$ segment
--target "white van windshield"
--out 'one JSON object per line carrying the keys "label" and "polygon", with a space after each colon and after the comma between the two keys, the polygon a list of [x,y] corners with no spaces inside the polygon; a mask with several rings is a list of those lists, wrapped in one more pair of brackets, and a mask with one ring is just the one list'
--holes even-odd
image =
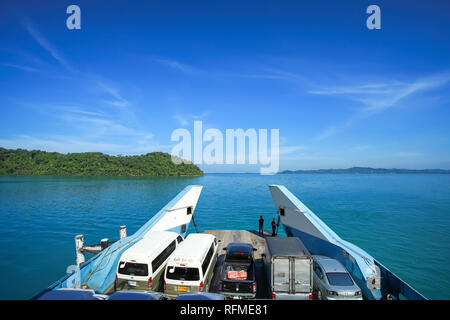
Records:
{"label": "white van windshield", "polygon": [[125,262],[119,262],[119,266],[118,273],[120,274],[138,276],[147,276],[148,274],[148,266],[147,264],[135,263],[128,262],[124,263]]}
{"label": "white van windshield", "polygon": [[192,281],[196,281],[200,280],[199,272],[199,268],[178,267],[169,267],[168,266],[166,275],[167,279],[176,280]]}

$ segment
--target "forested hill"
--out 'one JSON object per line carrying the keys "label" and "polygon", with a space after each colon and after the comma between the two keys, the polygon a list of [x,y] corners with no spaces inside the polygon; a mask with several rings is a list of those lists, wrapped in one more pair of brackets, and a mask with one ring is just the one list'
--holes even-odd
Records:
{"label": "forested hill", "polygon": [[280,173],[285,174],[299,174],[306,173],[323,174],[330,173],[337,174],[335,173],[366,174],[384,174],[388,173],[393,174],[412,174],[416,173],[435,174],[450,174],[450,170],[438,169],[387,169],[381,168],[359,167],[353,167],[346,169],[330,169],[308,170],[297,170],[295,171],[287,170]]}
{"label": "forested hill", "polygon": [[204,174],[202,170],[193,164],[181,164],[177,165],[171,161],[171,155],[161,152],[156,152],[135,156],[112,156],[101,153],[94,152],[61,154],[62,153],[39,151],[37,150],[29,151],[21,149],[13,150],[2,148],[0,146],[0,175],[48,175],[71,176],[198,176]]}

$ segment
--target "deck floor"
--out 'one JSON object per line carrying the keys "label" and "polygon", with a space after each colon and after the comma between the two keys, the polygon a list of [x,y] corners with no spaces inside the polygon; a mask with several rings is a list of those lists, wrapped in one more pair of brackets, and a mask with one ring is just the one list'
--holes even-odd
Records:
{"label": "deck floor", "polygon": [[231,242],[249,243],[253,245],[253,247],[257,249],[254,253],[257,288],[256,299],[267,299],[271,298],[268,288],[267,282],[264,276],[262,259],[261,255],[264,251],[266,246],[265,238],[272,236],[268,231],[264,231],[263,235],[259,234],[257,230],[206,230],[205,233],[214,235],[219,241],[220,239],[218,250],[218,257],[210,287],[210,292],[218,292],[218,286],[221,268],[223,263],[224,255],[223,249]]}

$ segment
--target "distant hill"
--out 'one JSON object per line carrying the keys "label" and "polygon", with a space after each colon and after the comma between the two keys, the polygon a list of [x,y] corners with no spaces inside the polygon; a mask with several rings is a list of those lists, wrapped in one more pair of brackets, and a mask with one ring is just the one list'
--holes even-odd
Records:
{"label": "distant hill", "polygon": [[171,155],[161,152],[155,152],[142,155],[132,156],[112,156],[101,153],[94,152],[61,154],[62,153],[40,151],[38,150],[29,151],[21,149],[13,150],[2,148],[0,146],[0,175],[47,175],[70,176],[199,176],[205,173],[194,164],[181,164],[177,165],[172,162]]}
{"label": "distant hill", "polygon": [[421,170],[407,169],[385,169],[381,168],[359,167],[354,167],[346,169],[330,169],[308,170],[294,170],[296,171],[286,170],[280,173],[285,174],[291,174],[314,173],[320,174],[323,173],[338,173],[367,174],[394,174],[417,173],[440,174],[450,174],[450,170],[436,169],[425,169]]}

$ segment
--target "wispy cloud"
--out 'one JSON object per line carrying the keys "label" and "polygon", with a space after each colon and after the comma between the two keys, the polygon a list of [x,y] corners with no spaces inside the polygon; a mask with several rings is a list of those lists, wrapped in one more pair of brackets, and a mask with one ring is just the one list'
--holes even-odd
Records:
{"label": "wispy cloud", "polygon": [[339,129],[334,126],[331,126],[322,131],[319,135],[316,136],[316,140],[323,140],[337,133],[338,130]]}
{"label": "wispy cloud", "polygon": [[389,108],[395,106],[397,102],[417,92],[422,91],[427,89],[439,87],[445,85],[450,79],[450,73],[424,78],[407,84],[384,97],[378,100],[370,100],[360,99],[360,101],[366,104],[365,111],[381,111]]}
{"label": "wispy cloud", "polygon": [[189,65],[185,64],[173,59],[163,58],[153,58],[153,62],[154,61],[162,65],[172,69],[175,70],[185,73],[189,73],[190,74],[199,72],[199,70]]}
{"label": "wispy cloud", "polygon": [[1,65],[8,67],[17,69],[28,72],[37,72],[40,71],[36,69],[31,67],[17,64],[8,63],[4,62],[0,62],[0,66]]}
{"label": "wispy cloud", "polygon": [[339,95],[360,102],[364,105],[363,111],[381,111],[389,108],[395,106],[397,102],[417,92],[432,88],[440,87],[450,81],[450,72],[436,75],[419,79],[409,82],[392,81],[381,83],[377,83],[336,87],[330,87],[308,91],[309,93],[319,95]]}
{"label": "wispy cloud", "polygon": [[244,78],[260,79],[275,80],[280,80],[292,82],[299,84],[310,84],[310,81],[306,79],[306,77],[296,73],[277,68],[269,67],[263,67],[260,72],[244,73],[236,74],[236,76]]}
{"label": "wispy cloud", "polygon": [[280,146],[279,150],[279,154],[282,155],[290,154],[299,151],[301,151],[307,148],[303,146]]}
{"label": "wispy cloud", "polygon": [[118,152],[122,150],[120,144],[103,143],[81,140],[78,138],[67,136],[53,136],[50,138],[38,138],[27,135],[18,135],[8,139],[0,139],[0,145],[6,148],[13,149],[20,148],[30,150],[41,150],[53,152],[67,153],[80,152],[106,152],[104,153]]}
{"label": "wispy cloud", "polygon": [[[21,104],[47,117],[51,122],[59,124],[63,129],[56,135],[41,129],[39,133],[33,134],[29,144],[24,140],[31,135],[25,132],[21,135],[17,135],[12,139],[2,141],[8,143],[8,147],[18,148],[16,147],[29,148],[40,145],[45,146],[45,140],[50,141],[49,147],[58,147],[53,150],[60,152],[73,152],[70,146],[71,144],[83,151],[91,151],[88,147],[98,145],[102,148],[97,151],[109,153],[119,152],[123,154],[134,154],[140,151],[145,152],[149,152],[154,151],[153,147],[159,145],[153,133],[145,128],[141,128],[138,124],[128,121],[122,117],[121,113],[112,112],[106,108],[98,107],[95,108],[83,106],[80,104],[68,105],[55,103],[51,104]],[[63,138],[67,138],[67,144],[64,148]],[[17,146],[13,146],[17,141]],[[42,150],[51,150],[45,148]]]}
{"label": "wispy cloud", "polygon": [[96,83],[99,88],[109,95],[112,100],[105,100],[105,102],[113,106],[120,108],[125,108],[129,106],[130,105],[129,101],[121,96],[118,89],[108,84],[102,80],[97,80]]}
{"label": "wispy cloud", "polygon": [[26,135],[17,135],[11,138],[0,138],[0,146],[10,149],[15,149],[20,148],[30,150],[40,150],[52,152],[68,153],[85,152],[100,152],[108,154],[115,154],[130,155],[147,153],[157,151],[164,151],[168,152],[172,146],[168,145],[161,145],[154,143],[136,143],[132,144],[128,143],[118,143],[101,142],[99,141],[64,135],[53,135],[48,137],[42,138]]}
{"label": "wispy cloud", "polygon": [[200,114],[177,114],[173,116],[173,119],[177,121],[181,126],[186,126],[193,123],[193,121],[197,120],[201,120],[208,116],[211,113],[206,111]]}
{"label": "wispy cloud", "polygon": [[125,124],[121,120],[117,120],[109,116],[102,112],[94,112],[80,108],[66,107],[57,107],[61,112],[55,114],[56,117],[68,123],[69,125],[84,129],[89,137],[96,136],[100,138],[110,138],[114,136],[118,136],[122,138],[130,138],[137,139],[137,141],[146,142],[150,141],[154,136],[152,133],[134,128]]}
{"label": "wispy cloud", "polygon": [[310,90],[308,93],[318,95],[338,95],[359,103],[363,106],[348,118],[343,123],[334,125],[324,129],[320,134],[316,136],[316,140],[322,140],[334,135],[345,128],[357,121],[371,116],[376,113],[384,111],[393,107],[397,106],[399,102],[417,93],[428,89],[437,88],[446,85],[450,80],[450,73],[444,73],[431,76],[425,77],[409,82],[392,81],[375,83],[335,87],[327,87],[319,89]]}
{"label": "wispy cloud", "polygon": [[89,111],[81,109],[82,108],[71,106],[59,106],[58,108],[62,111],[76,114],[80,114],[94,116],[105,116],[105,114],[103,112],[99,111],[93,111],[89,110]]}
{"label": "wispy cloud", "polygon": [[22,21],[25,28],[35,41],[45,50],[62,66],[69,72],[74,72],[76,71],[70,64],[56,48],[29,22]]}
{"label": "wispy cloud", "polygon": [[189,121],[183,116],[179,114],[175,115],[172,117],[182,126],[187,126],[189,123]]}

